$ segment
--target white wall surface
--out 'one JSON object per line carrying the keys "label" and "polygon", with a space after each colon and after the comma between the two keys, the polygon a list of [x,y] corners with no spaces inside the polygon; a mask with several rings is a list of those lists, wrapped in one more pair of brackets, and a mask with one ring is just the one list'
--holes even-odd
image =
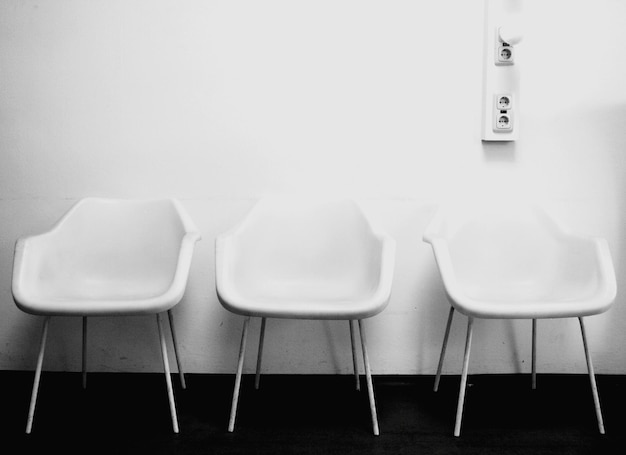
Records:
{"label": "white wall surface", "polygon": [[[216,300],[213,268],[214,238],[242,218],[258,198],[269,193],[327,192],[359,198],[371,218],[397,240],[397,264],[392,299],[385,312],[366,322],[374,374],[434,374],[448,308],[430,248],[420,238],[439,201],[470,192],[535,194],[551,202],[562,220],[581,233],[602,236],[609,240],[617,272],[618,298],[610,312],[588,319],[588,333],[597,373],[626,374],[626,314],[624,281],[626,242],[626,2],[615,0],[525,0],[523,7],[527,34],[517,50],[521,77],[520,140],[511,144],[483,144],[480,140],[483,2],[478,0],[416,0],[216,1],[7,0],[0,2],[0,369],[34,369],[42,319],[20,312],[12,302],[10,286],[14,241],[20,236],[44,231],[77,200],[86,196],[138,197],[171,196],[179,198],[202,231],[185,298],[175,310],[183,360],[189,372],[234,373],[243,318],[227,313]],[[351,368],[348,328],[345,322],[272,321],[268,323],[264,366],[273,373],[348,373]],[[161,371],[154,318],[93,318],[90,330],[90,369],[97,371]],[[530,321],[477,321],[470,370],[474,373],[530,371]],[[585,372],[584,354],[576,320],[539,322],[539,372]],[[57,318],[52,321],[45,369],[80,370],[80,319]],[[445,372],[460,373],[466,319],[459,316],[453,324]],[[259,321],[253,323],[246,371],[252,371]]]}

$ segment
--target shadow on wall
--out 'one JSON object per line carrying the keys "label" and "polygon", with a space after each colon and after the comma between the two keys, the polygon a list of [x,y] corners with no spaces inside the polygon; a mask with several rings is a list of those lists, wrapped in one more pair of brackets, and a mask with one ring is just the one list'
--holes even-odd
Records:
{"label": "shadow on wall", "polygon": [[[411,351],[416,362],[415,369],[419,372],[435,372],[440,347],[439,342],[443,334],[440,328],[445,326],[449,305],[444,287],[430,246],[422,240],[423,233],[438,208],[434,206],[421,206],[414,211],[415,218],[411,224],[407,225],[407,229],[411,229],[417,243],[416,249],[409,252],[414,256],[411,260],[416,263],[403,269],[410,272],[416,270],[417,276],[411,273],[397,274],[396,278],[401,284],[404,280],[411,291],[403,293],[413,299],[410,306],[415,314],[415,319],[412,323],[417,329],[413,331],[413,345]],[[409,238],[411,232],[400,233],[400,238]]]}
{"label": "shadow on wall", "polygon": [[483,155],[487,163],[516,163],[516,142],[512,141],[482,141]]}
{"label": "shadow on wall", "polygon": [[[598,152],[604,155],[596,158],[604,167],[600,173],[606,177],[607,182],[596,182],[601,186],[607,185],[604,191],[612,191],[613,199],[609,201],[612,205],[610,212],[614,217],[613,226],[608,230],[612,235],[609,241],[613,260],[616,271],[617,288],[617,296],[614,306],[603,316],[600,323],[605,328],[596,332],[602,334],[602,338],[598,340],[596,348],[600,354],[608,359],[613,358],[621,359],[623,354],[622,348],[626,343],[626,335],[623,330],[623,322],[626,318],[626,308],[623,295],[626,290],[622,279],[626,254],[626,238],[624,230],[626,226],[626,163],[624,156],[626,150],[626,103],[605,109],[601,112],[585,113],[585,118],[579,119],[580,123],[585,125],[597,139],[596,147],[587,149],[588,154],[592,157]],[[610,360],[599,364],[609,365],[608,371],[614,372],[619,367],[621,362],[614,366]],[[599,199],[598,195],[593,199]]]}
{"label": "shadow on wall", "polygon": [[[389,369],[389,365],[395,363],[402,366],[402,372],[410,373],[414,372],[435,371],[438,346],[439,335],[439,327],[429,321],[441,320],[444,325],[448,307],[445,294],[430,247],[422,239],[423,232],[437,210],[437,204],[408,199],[376,200],[362,201],[362,207],[372,221],[380,230],[397,239],[396,258],[393,286],[389,304],[381,314],[367,321],[368,331],[368,341],[372,362],[376,362],[378,374],[382,371],[393,373],[398,372]],[[378,361],[383,356],[386,361]]]}

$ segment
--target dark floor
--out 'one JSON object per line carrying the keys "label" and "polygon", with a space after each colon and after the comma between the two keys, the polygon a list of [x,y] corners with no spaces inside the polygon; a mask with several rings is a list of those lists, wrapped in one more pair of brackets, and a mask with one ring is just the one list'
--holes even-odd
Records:
{"label": "dark floor", "polygon": [[530,379],[528,375],[470,376],[461,438],[452,436],[459,382],[459,376],[443,377],[438,393],[432,392],[432,376],[376,376],[374,380],[381,435],[373,437],[366,390],[355,392],[351,376],[263,376],[260,391],[253,390],[253,377],[244,377],[236,429],[232,435],[226,431],[234,376],[188,374],[186,391],[180,389],[177,376],[174,380],[181,432],[177,436],[172,433],[163,375],[154,374],[90,373],[88,389],[82,390],[80,374],[44,372],[32,435],[26,436],[24,432],[33,372],[0,372],[2,453],[211,454],[456,454],[588,454],[623,453],[626,442],[626,376],[597,376],[607,433],[604,437],[598,433],[588,377],[584,375],[538,375],[538,390],[530,390]]}

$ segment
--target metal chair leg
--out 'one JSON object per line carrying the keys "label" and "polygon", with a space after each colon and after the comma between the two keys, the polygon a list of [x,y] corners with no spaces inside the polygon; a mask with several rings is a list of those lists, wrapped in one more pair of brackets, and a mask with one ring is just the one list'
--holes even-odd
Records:
{"label": "metal chair leg", "polygon": [[446,327],[439,361],[436,375],[433,389],[436,393],[438,390],[440,379],[448,341],[451,325],[453,319],[454,313],[454,307],[451,306],[450,309]]}
{"label": "metal chair leg", "polygon": [[366,339],[365,330],[363,326],[363,320],[358,320],[358,322],[363,354],[364,363],[370,408],[374,435],[379,436],[379,429],[374,394],[369,361],[366,344]]}
{"label": "metal chair leg", "polygon": [[83,315],[82,320],[82,386],[85,390],[87,386],[87,317]]}
{"label": "metal chair leg", "polygon": [[534,391],[537,387],[537,320],[533,318],[533,342],[531,360],[530,365],[531,363],[531,386]]}
{"label": "metal chair leg", "polygon": [[233,433],[235,422],[238,402],[244,361],[246,343],[250,317],[246,317],[244,321],[242,336],[240,347],[237,370],[230,415],[228,431]]}
{"label": "metal chair leg", "polygon": [[356,390],[360,392],[360,382],[358,366],[358,362],[356,349],[356,345],[354,325],[354,321],[350,319],[349,323],[350,331],[351,347],[352,351],[353,365],[355,381]]}
{"label": "metal chair leg", "polygon": [[43,363],[50,316],[46,316],[44,320],[42,332],[39,352],[36,367],[34,380],[29,409],[27,421],[26,434],[30,434],[32,429],[34,414],[37,398],[41,374]]}
{"label": "metal chair leg", "polygon": [[164,335],[161,315],[160,312],[157,316],[157,323],[161,347],[162,357],[166,382],[168,398],[172,423],[174,433],[179,433],[179,429],[177,416],[170,373],[169,362],[165,337]]}
{"label": "metal chair leg", "polygon": [[174,351],[182,389],[186,389],[186,383],[182,366],[181,358],[178,346],[178,340],[176,334],[173,315],[171,308],[168,312],[168,317],[170,328],[172,336]]}
{"label": "metal chair leg", "polygon": [[602,414],[600,404],[597,388],[594,371],[591,358],[588,347],[586,332],[582,317],[579,317],[579,319],[584,347],[588,370],[591,386],[592,391],[595,410],[598,423],[599,432],[602,434],[605,434],[605,432]]}
{"label": "metal chair leg", "polygon": [[266,322],[266,318],[262,317],[260,332],[259,344],[258,349],[257,363],[255,377],[255,389],[258,390],[260,383],[260,373],[261,369],[263,348],[265,332]]}
{"label": "metal chair leg", "polygon": [[472,336],[473,322],[474,318],[470,317],[468,319],[468,324],[465,350],[463,366],[457,409],[455,427],[454,432],[454,436],[459,437],[460,433],[464,403],[466,390],[467,378],[470,354]]}

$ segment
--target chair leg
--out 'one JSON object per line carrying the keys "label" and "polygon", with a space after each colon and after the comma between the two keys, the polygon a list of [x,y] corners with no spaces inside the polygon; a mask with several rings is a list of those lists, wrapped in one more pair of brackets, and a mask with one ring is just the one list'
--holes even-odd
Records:
{"label": "chair leg", "polygon": [[354,321],[350,319],[349,323],[352,355],[356,390],[360,392],[360,382],[358,366],[358,362],[356,349],[356,345],[354,325]]}
{"label": "chair leg", "polygon": [[363,325],[363,321],[359,320],[358,322],[362,348],[368,393],[374,435],[379,436],[379,429],[374,394],[369,360],[367,351],[365,330]]}
{"label": "chair leg", "polygon": [[240,347],[237,370],[232,402],[231,406],[231,410],[228,428],[228,432],[233,432],[236,416],[237,406],[239,397],[242,373],[243,369],[245,350],[250,317],[248,316],[244,321],[242,336]]}
{"label": "chair leg", "polygon": [[531,363],[530,361],[531,367],[531,386],[534,391],[537,387],[537,320],[533,318],[533,341],[532,346]]}
{"label": "chair leg", "polygon": [[454,314],[454,307],[451,306],[450,309],[446,327],[439,361],[436,375],[433,389],[436,393],[438,390],[442,368],[444,360],[451,326]]}
{"label": "chair leg", "polygon": [[255,389],[258,390],[260,382],[260,374],[261,368],[264,339],[266,323],[266,318],[262,317],[260,332],[259,344],[258,349],[258,353],[256,370],[255,379]]}
{"label": "chair leg", "polygon": [[82,386],[85,390],[87,386],[87,318],[85,315],[82,319]]}
{"label": "chair leg", "polygon": [[166,342],[164,334],[161,316],[160,312],[157,316],[157,323],[161,347],[162,357],[166,382],[169,403],[172,423],[174,433],[179,433],[179,428],[174,398],[168,358]]}
{"label": "chair leg", "polygon": [[30,434],[32,429],[34,414],[38,392],[41,374],[43,363],[50,316],[46,316],[44,320],[40,344],[40,347],[37,361],[33,386],[28,414],[26,430],[26,434]]}
{"label": "chair leg", "polygon": [[454,436],[459,437],[460,433],[464,402],[465,398],[467,378],[471,345],[473,322],[473,317],[468,317],[468,324],[464,360],[458,401],[457,408],[456,419],[454,432]]}
{"label": "chair leg", "polygon": [[181,357],[179,351],[178,344],[178,340],[176,334],[173,315],[171,308],[167,313],[168,313],[169,324],[172,335],[173,344],[176,361],[179,374],[180,381],[182,389],[186,389],[186,385],[183,368],[182,367]]}
{"label": "chair leg", "polygon": [[597,388],[594,371],[591,358],[589,351],[588,346],[585,328],[582,317],[579,317],[579,319],[581,330],[584,347],[588,370],[592,391],[596,415],[600,434],[605,434],[605,432],[603,420]]}

